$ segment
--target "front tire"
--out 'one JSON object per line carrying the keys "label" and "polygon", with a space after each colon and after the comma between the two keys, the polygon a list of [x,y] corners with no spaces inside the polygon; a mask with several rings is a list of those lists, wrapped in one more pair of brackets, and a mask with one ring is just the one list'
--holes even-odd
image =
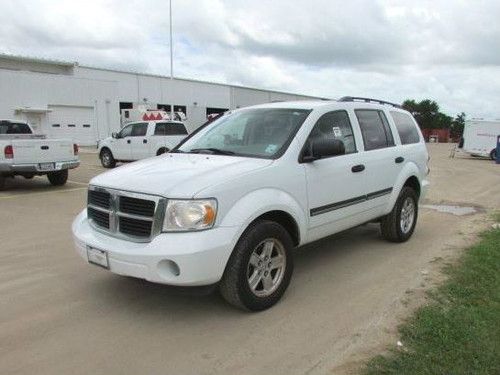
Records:
{"label": "front tire", "polygon": [[104,168],[114,168],[116,165],[116,161],[113,156],[112,152],[109,149],[105,148],[100,152],[100,157],[101,163]]}
{"label": "front tire", "polygon": [[491,160],[495,161],[496,159],[496,149],[494,149],[490,152],[490,156]]}
{"label": "front tire", "polygon": [[406,242],[412,235],[415,228],[418,216],[418,196],[414,189],[413,189],[405,185],[401,191],[392,211],[386,216],[382,218],[380,225],[382,237],[391,242]]}
{"label": "front tire", "polygon": [[68,177],[68,169],[67,169],[47,174],[47,177],[50,183],[54,186],[61,186],[65,184],[66,184]]}
{"label": "front tire", "polygon": [[292,254],[293,242],[290,235],[282,226],[275,222],[261,220],[251,225],[243,234],[235,247],[226,267],[225,271],[219,286],[220,292],[227,302],[237,307],[248,310],[257,311],[266,309],[277,303],[285,292],[289,284],[293,271],[293,259]]}

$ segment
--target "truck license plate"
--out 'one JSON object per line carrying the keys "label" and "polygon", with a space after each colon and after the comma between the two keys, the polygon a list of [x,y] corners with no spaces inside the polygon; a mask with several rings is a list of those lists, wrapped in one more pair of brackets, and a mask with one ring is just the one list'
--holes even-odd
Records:
{"label": "truck license plate", "polygon": [[50,171],[54,170],[54,163],[39,163],[39,170],[42,171]]}
{"label": "truck license plate", "polygon": [[87,246],[87,252],[88,262],[95,265],[105,268],[105,269],[109,269],[109,265],[108,256],[107,252],[102,250],[93,248],[89,246]]}

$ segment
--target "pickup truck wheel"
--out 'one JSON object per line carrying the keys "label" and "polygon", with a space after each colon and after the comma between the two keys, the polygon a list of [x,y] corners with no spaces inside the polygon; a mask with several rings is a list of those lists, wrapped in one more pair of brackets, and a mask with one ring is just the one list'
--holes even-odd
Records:
{"label": "pickup truck wheel", "polygon": [[293,242],[288,232],[278,223],[271,221],[258,221],[247,229],[239,240],[229,260],[219,286],[222,296],[231,304],[237,307],[253,311],[259,311],[271,307],[279,301],[289,284],[293,270],[293,261],[292,254]]}
{"label": "pickup truck wheel", "polygon": [[387,240],[394,242],[405,242],[410,238],[416,225],[418,214],[418,197],[416,193],[412,188],[405,186],[401,191],[392,211],[387,216],[383,217],[380,224],[382,236]]}
{"label": "pickup truck wheel", "polygon": [[157,151],[156,155],[158,156],[168,152],[169,150],[166,148],[161,148]]}
{"label": "pickup truck wheel", "polygon": [[0,191],[4,190],[5,186],[5,177],[1,176],[0,177]]}
{"label": "pickup truck wheel", "polygon": [[108,149],[106,148],[101,151],[100,156],[101,163],[104,168],[114,168],[116,165],[116,161],[113,156],[112,152]]}
{"label": "pickup truck wheel", "polygon": [[496,149],[493,149],[490,153],[490,157],[492,160],[496,160]]}
{"label": "pickup truck wheel", "polygon": [[60,186],[64,185],[67,181],[68,177],[68,169],[67,169],[47,174],[47,177],[50,183],[54,186]]}

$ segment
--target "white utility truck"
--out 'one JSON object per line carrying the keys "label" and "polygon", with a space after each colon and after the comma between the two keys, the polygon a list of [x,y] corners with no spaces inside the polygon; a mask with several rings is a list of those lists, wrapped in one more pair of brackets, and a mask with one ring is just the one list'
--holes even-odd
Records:
{"label": "white utility truck", "polygon": [[87,206],[74,220],[72,228],[76,250],[85,261],[102,267],[114,273],[166,284],[188,286],[217,284],[224,298],[233,305],[250,310],[263,310],[276,303],[288,287],[293,271],[293,248],[368,222],[379,222],[382,236],[389,241],[402,242],[409,240],[417,222],[419,200],[425,196],[428,188],[428,154],[423,136],[411,114],[397,105],[373,99],[345,97],[338,101],[307,101],[271,103],[232,111],[198,129],[167,154],[130,164],[97,176],[90,181]]}
{"label": "white utility truck", "polygon": [[497,136],[500,135],[500,120],[493,121],[481,120],[469,120],[465,123],[462,141],[459,146],[463,151],[471,155],[476,156],[489,157],[494,161],[496,158],[496,150]]}
{"label": "white utility truck", "polygon": [[115,168],[116,162],[133,161],[159,155],[169,151],[173,148],[188,135],[188,131],[183,123],[179,121],[159,120],[161,121],[141,121],[128,124],[117,133],[113,133],[111,137],[106,138],[98,143],[98,147],[99,157],[104,168]]}
{"label": "white utility truck", "polygon": [[16,120],[0,120],[0,190],[4,188],[5,179],[9,177],[22,176],[28,179],[32,178],[36,175],[47,175],[48,179],[52,185],[64,185],[67,181],[69,169],[75,168],[79,165],[78,150],[78,146],[68,139],[47,139],[45,135],[39,135],[35,134],[29,124]]}

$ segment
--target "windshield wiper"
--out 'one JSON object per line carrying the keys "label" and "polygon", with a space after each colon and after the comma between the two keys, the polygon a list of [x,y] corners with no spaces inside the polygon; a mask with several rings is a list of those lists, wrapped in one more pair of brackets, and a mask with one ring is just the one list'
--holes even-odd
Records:
{"label": "windshield wiper", "polygon": [[194,148],[196,149],[192,149],[188,152],[193,153],[201,153],[208,152],[213,154],[226,155],[234,155],[235,153],[236,152],[215,148]]}

